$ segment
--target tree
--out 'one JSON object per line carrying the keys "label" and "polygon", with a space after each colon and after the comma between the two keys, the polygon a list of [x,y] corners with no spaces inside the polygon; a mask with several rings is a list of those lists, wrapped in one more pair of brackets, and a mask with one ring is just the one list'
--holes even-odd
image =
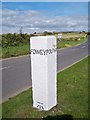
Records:
{"label": "tree", "polygon": [[19,32],[21,34],[22,34],[23,28],[21,25]]}

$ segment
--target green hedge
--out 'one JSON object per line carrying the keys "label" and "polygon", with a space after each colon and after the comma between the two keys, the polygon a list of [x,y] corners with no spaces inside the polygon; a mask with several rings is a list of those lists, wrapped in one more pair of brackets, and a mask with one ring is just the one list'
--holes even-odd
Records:
{"label": "green hedge", "polygon": [[6,47],[17,46],[24,43],[27,44],[25,43],[29,43],[30,37],[30,35],[28,34],[19,34],[13,33],[15,34],[7,33],[9,34],[4,34],[0,37],[2,37],[2,42],[0,42],[0,46],[4,47],[2,48]]}

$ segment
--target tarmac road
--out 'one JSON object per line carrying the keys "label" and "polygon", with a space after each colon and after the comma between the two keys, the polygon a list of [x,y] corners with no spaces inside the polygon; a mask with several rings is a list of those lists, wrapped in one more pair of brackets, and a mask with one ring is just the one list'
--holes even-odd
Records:
{"label": "tarmac road", "polygon": [[[13,96],[31,87],[31,70],[30,65],[31,67],[30,59],[30,55],[25,55],[20,57],[7,59],[2,61],[2,68],[0,68],[0,69],[2,72],[2,101],[4,101]],[[77,46],[75,46],[70,48],[62,49],[57,50],[57,66],[58,66],[57,70],[58,72],[65,69],[66,68],[70,66],[80,60],[86,57],[87,55],[88,57],[88,42],[85,43]]]}

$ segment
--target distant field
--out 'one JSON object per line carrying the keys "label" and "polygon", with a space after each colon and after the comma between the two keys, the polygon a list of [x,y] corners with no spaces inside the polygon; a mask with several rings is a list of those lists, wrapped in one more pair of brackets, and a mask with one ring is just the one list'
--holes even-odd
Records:
{"label": "distant field", "polygon": [[[87,40],[87,35],[84,33],[64,33],[63,32],[62,37],[60,42],[58,42],[57,47],[58,49],[61,48],[69,47],[77,45],[83,43]],[[56,36],[57,38],[57,35]],[[59,40],[58,39],[58,41],[59,41]]]}
{"label": "distant field", "polygon": [[[90,60],[90,56],[89,59],[86,58],[78,63],[67,69],[59,73],[58,72],[57,81],[57,90],[58,102],[57,106],[52,109],[51,110],[46,112],[44,111],[39,111],[36,109],[32,107],[32,93],[31,89],[28,90],[12,98],[11,98],[7,101],[3,103],[2,108],[3,108],[2,110],[3,118],[45,118],[45,120],[52,120],[52,118],[55,120],[60,120],[58,119],[62,117],[61,115],[63,115],[63,117],[66,117],[66,116],[72,118],[84,118],[83,120],[86,118],[88,118],[88,59],[89,61]],[[63,120],[65,119],[60,119]],[[69,118],[67,119],[69,120]]]}
{"label": "distant field", "polygon": [[63,35],[62,33],[62,38],[80,38],[86,36],[86,34],[84,33],[68,33],[66,34],[65,32]]}
{"label": "distant field", "polygon": [[[62,48],[69,47],[84,43],[87,39],[87,37],[85,33],[63,33],[62,38],[60,42],[58,42],[58,38],[57,41],[57,47],[58,49]],[[0,50],[0,59],[1,57],[4,58],[15,57],[16,56],[25,55],[30,53],[30,47],[29,42],[27,43],[23,43],[16,46],[8,46],[3,48],[2,51]],[[57,38],[57,35],[55,35],[56,37]],[[2,52],[2,55],[1,53]]]}
{"label": "distant field", "polygon": [[66,38],[61,40],[57,45],[58,50],[60,48],[62,48],[69,47],[81,44],[85,42],[86,42],[87,38],[86,40],[86,36],[85,38],[83,37],[81,38],[67,38],[69,39]]}

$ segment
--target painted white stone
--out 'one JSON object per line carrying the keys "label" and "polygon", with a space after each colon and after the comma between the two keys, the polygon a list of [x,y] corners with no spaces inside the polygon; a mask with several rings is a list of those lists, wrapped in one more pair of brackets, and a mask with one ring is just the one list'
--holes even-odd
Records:
{"label": "painted white stone", "polygon": [[35,108],[39,108],[37,109],[47,111],[49,110],[53,107],[56,106],[57,102],[57,59],[56,42],[56,37],[54,36],[39,36],[37,37],[31,37],[30,41],[31,53],[31,65],[32,81],[32,85],[33,101],[33,107]]}

